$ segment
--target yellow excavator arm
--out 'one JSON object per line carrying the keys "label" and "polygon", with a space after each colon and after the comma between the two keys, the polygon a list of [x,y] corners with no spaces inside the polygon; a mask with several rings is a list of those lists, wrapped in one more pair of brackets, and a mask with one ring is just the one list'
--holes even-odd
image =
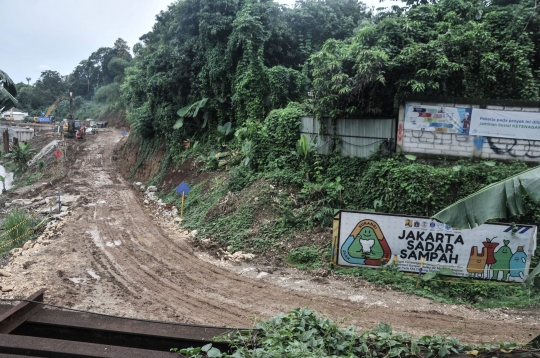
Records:
{"label": "yellow excavator arm", "polygon": [[64,99],[69,100],[69,98],[65,96],[61,96],[50,106],[45,115],[45,117],[49,117],[49,116],[60,101]]}

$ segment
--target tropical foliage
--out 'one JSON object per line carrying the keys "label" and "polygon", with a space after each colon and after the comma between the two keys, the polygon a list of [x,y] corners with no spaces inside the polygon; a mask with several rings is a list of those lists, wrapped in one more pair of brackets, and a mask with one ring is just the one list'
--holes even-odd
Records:
{"label": "tropical foliage", "polygon": [[495,355],[500,351],[505,352],[516,348],[517,344],[509,342],[492,345],[488,344],[483,346],[461,344],[458,339],[442,335],[426,335],[419,338],[414,338],[407,334],[395,332],[390,325],[380,322],[376,328],[365,331],[360,331],[354,326],[343,328],[332,320],[323,318],[313,311],[305,308],[297,308],[286,314],[282,313],[267,320],[257,323],[256,330],[243,330],[230,333],[225,336],[216,338],[217,341],[224,341],[231,346],[232,354],[222,353],[210,343],[202,347],[170,350],[191,358],[215,357],[232,358],[272,358],[276,357],[291,358],[299,357],[310,358],[393,357],[397,358],[412,357],[443,358],[465,352],[475,356],[481,353]]}
{"label": "tropical foliage", "polygon": [[499,219],[511,216],[523,215],[525,211],[523,195],[527,195],[536,204],[540,199],[540,168],[536,167],[525,171],[509,178],[490,185],[456,202],[433,216],[436,219],[457,228],[473,228],[491,219]]}
{"label": "tropical foliage", "polygon": [[18,105],[18,102],[16,98],[17,94],[17,90],[15,85],[13,81],[8,74],[1,70],[0,71],[0,109],[6,107],[10,107]]}
{"label": "tropical foliage", "polygon": [[540,23],[536,13],[536,3],[531,0],[486,2],[479,0],[441,0],[432,2],[424,1],[409,1],[410,8],[395,6],[389,11],[379,13],[361,24],[354,36],[342,41],[333,39],[326,42],[322,50],[312,55],[314,86],[317,99],[316,112],[330,116],[391,114],[395,112],[397,103],[406,96],[413,94],[443,97],[489,98],[539,100],[538,70],[540,65],[537,59],[540,42]]}
{"label": "tropical foliage", "polygon": [[[165,135],[172,142],[182,137],[187,138],[208,133],[219,124],[231,122],[233,127],[250,127],[252,122],[261,122],[272,109],[286,107],[290,101],[305,101],[309,88],[309,56],[320,48],[328,38],[344,39],[352,35],[359,22],[369,16],[364,5],[355,0],[298,1],[294,8],[283,7],[274,1],[185,0],[171,5],[167,11],[159,15],[152,32],[144,35],[133,66],[128,69],[122,91],[128,110],[128,118],[143,136]],[[192,108],[196,116],[188,121],[196,125],[185,126],[175,114],[181,107],[183,111]],[[197,113],[192,106],[204,98],[208,99]]]}
{"label": "tropical foliage", "polygon": [[10,157],[13,161],[16,166],[17,170],[21,172],[25,171],[28,167],[28,162],[32,157],[35,152],[35,150],[31,148],[31,143],[18,142],[18,145],[11,145],[11,153],[6,154],[6,156]]}

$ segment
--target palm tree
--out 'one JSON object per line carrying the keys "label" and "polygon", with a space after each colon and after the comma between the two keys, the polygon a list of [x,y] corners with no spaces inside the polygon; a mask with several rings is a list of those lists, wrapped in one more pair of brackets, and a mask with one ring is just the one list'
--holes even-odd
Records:
{"label": "palm tree", "polygon": [[15,85],[13,81],[4,71],[0,70],[0,109],[4,107],[13,107],[18,105],[18,101],[16,99],[17,91]]}
{"label": "palm tree", "polygon": [[[488,220],[506,218],[510,216],[520,215],[524,213],[523,202],[523,196],[526,195],[535,203],[540,202],[540,167],[536,167],[525,171],[506,179],[492,184],[468,196],[445,208],[432,217],[437,220],[453,227],[462,229],[469,228],[473,228],[484,223]],[[525,282],[529,286],[533,284],[540,287],[540,265],[538,265],[528,276]]]}
{"label": "palm tree", "polygon": [[26,79],[28,83],[29,86],[29,82],[31,81],[31,78],[30,77],[26,77]]}

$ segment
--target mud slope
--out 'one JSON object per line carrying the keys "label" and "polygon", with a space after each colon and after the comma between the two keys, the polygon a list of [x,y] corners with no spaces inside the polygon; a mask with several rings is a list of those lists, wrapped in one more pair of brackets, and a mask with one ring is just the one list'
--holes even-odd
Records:
{"label": "mud slope", "polygon": [[534,311],[525,314],[520,312],[484,311],[435,303],[420,298],[378,288],[368,285],[352,287],[346,282],[319,284],[310,283],[310,289],[306,290],[299,275],[298,284],[278,285],[279,277],[272,279],[258,279],[241,274],[238,269],[229,270],[199,257],[185,238],[173,229],[165,227],[145,209],[131,185],[120,176],[111,160],[114,144],[122,139],[118,130],[90,137],[83,143],[72,143],[71,147],[77,158],[69,170],[68,178],[61,188],[64,192],[83,196],[66,221],[63,232],[46,244],[37,245],[15,258],[5,269],[10,277],[0,277],[0,286],[13,286],[13,291],[1,293],[4,297],[25,296],[42,287],[47,287],[46,300],[62,305],[123,316],[234,327],[251,327],[254,321],[300,306],[307,306],[331,318],[366,329],[375,327],[378,321],[388,322],[397,330],[414,334],[450,332],[467,342],[484,342],[496,340],[513,340],[524,342],[539,334],[540,315]]}

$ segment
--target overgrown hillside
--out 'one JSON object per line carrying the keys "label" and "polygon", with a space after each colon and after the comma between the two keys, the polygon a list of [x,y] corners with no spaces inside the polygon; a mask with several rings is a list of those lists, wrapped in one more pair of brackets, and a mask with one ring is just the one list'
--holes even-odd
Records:
{"label": "overgrown hillside", "polygon": [[[428,216],[480,188],[526,169],[524,162],[498,163],[475,161],[412,161],[381,149],[368,159],[339,157],[340,141],[330,137],[330,156],[320,156],[306,138],[299,140],[299,116],[304,115],[330,119],[321,125],[334,125],[337,117],[396,116],[399,102],[409,94],[454,97],[536,100],[540,99],[537,77],[540,29],[533,1],[494,2],[443,0],[433,3],[409,1],[376,13],[354,0],[297,1],[295,8],[284,8],[272,1],[183,0],[171,5],[169,10],[159,15],[152,31],[142,37],[143,44],[128,70],[121,88],[129,122],[133,124],[131,146],[140,146],[136,167],[159,150],[162,160],[154,162],[150,182],[172,190],[170,181],[187,180],[194,188],[187,201],[184,225],[230,249],[253,251],[272,264],[287,261],[300,267],[317,268],[328,264],[330,236],[328,229],[335,208]],[[519,287],[455,280],[458,284],[436,281],[425,282],[417,290],[415,281],[396,271],[356,271],[347,272],[439,299],[484,305],[529,304],[529,292]],[[527,201],[526,213],[509,221],[533,224],[539,222],[537,206]],[[205,172],[201,181],[194,175],[172,175],[190,168]],[[179,205],[179,197],[171,190],[166,199]],[[530,302],[536,301],[534,290]],[[538,252],[532,264],[538,263]]]}
{"label": "overgrown hillside", "polygon": [[[278,266],[290,264],[303,269],[329,268],[332,217],[333,209],[368,210],[409,215],[428,216],[485,186],[520,172],[528,167],[524,162],[498,163],[476,160],[447,161],[443,158],[434,161],[410,160],[401,155],[392,155],[380,151],[367,159],[343,157],[335,153],[328,156],[318,156],[312,146],[303,156],[300,150],[284,154],[280,146],[268,146],[264,157],[280,157],[263,170],[255,171],[238,149],[218,155],[211,153],[211,145],[199,143],[184,151],[184,157],[176,161],[160,159],[164,149],[162,143],[154,142],[154,150],[147,148],[136,153],[131,149],[138,144],[135,136],[130,138],[121,155],[124,160],[131,161],[135,158],[146,168],[152,167],[151,171],[144,169],[145,177],[126,171],[126,175],[160,187],[163,200],[180,207],[181,199],[174,189],[181,181],[186,181],[192,189],[185,202],[183,226],[192,230],[198,230],[199,239],[209,239],[218,244],[204,246],[219,257],[219,248],[254,253],[258,256],[257,262],[264,266]],[[538,302],[538,290],[531,291],[518,286],[463,279],[423,281],[418,289],[416,279],[391,268],[385,270],[351,269],[335,271],[347,275],[360,275],[369,280],[444,301],[474,304],[484,307],[511,305],[520,306]],[[526,199],[526,214],[506,220],[518,224],[540,224],[539,206]],[[263,129],[266,123],[278,133],[284,129],[273,121],[263,122]],[[540,248],[532,260],[532,268],[540,262]],[[277,109],[269,118],[285,111]],[[295,118],[288,118],[287,125]]]}

